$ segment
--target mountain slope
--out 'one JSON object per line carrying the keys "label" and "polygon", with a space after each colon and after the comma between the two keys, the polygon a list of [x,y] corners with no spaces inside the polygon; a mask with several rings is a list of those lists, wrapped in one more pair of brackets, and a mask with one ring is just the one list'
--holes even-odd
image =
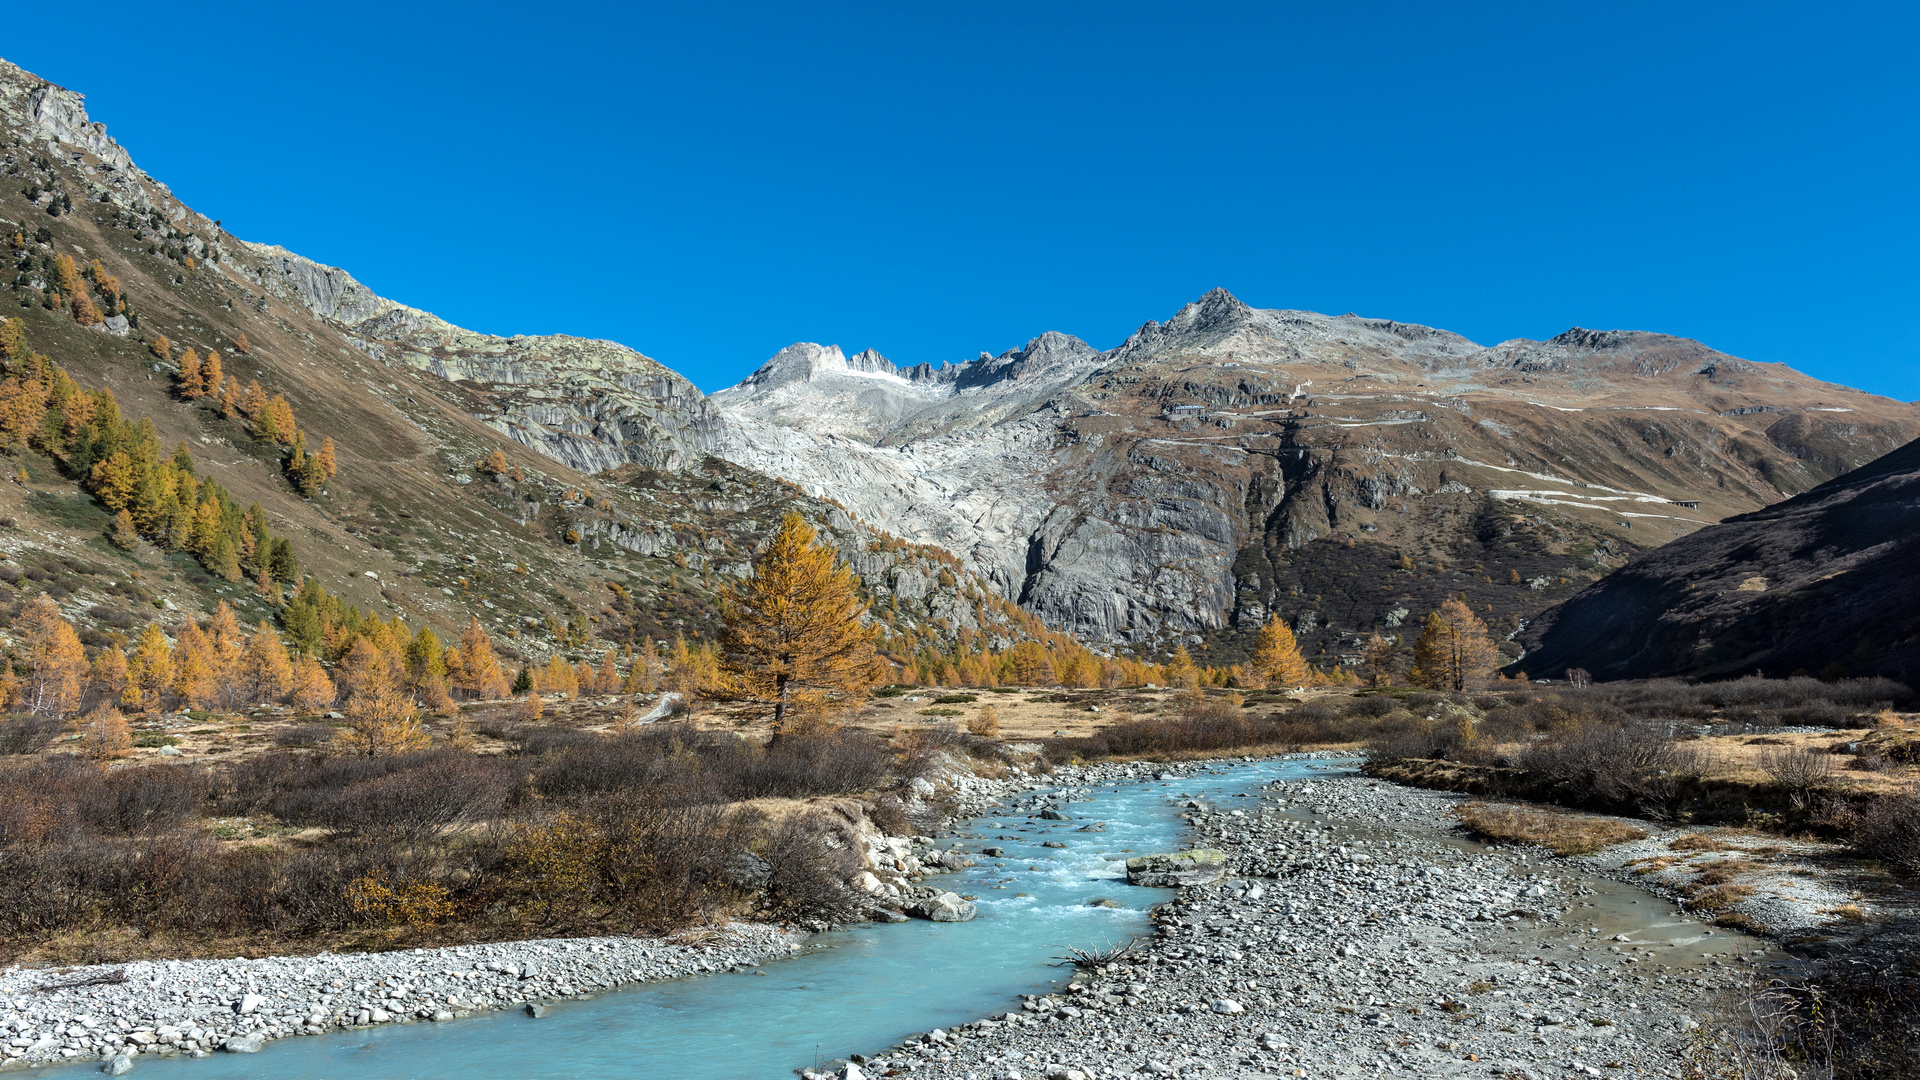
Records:
{"label": "mountain slope", "polygon": [[[243,242],[181,202],[86,115],[81,97],[0,61],[0,223],[11,271],[0,314],[24,327],[28,341],[87,388],[110,388],[127,417],[150,421],[161,448],[187,443],[197,471],[218,480],[241,505],[260,503],[275,534],[293,538],[304,568],[357,606],[454,631],[475,615],[513,651],[539,657],[566,639],[590,654],[610,642],[710,635],[717,626],[716,589],[740,572],[785,511],[796,509],[826,527],[881,602],[875,612],[897,630],[945,641],[968,629],[1005,641],[1022,636],[1017,619],[973,599],[979,589],[944,551],[899,543],[786,483],[711,457],[703,447],[718,416],[686,380],[623,345],[561,336],[502,338],[475,334],[373,294],[349,275],[274,247]],[[109,516],[53,460],[14,446],[6,473],[25,468],[28,482],[0,485],[0,553],[14,560],[13,582],[53,581],[68,613],[90,635],[124,634],[152,612],[198,612],[225,598],[249,621],[273,614],[269,601],[152,542],[124,552],[102,538]],[[251,437],[247,424],[173,392],[185,350],[219,356],[227,374],[285,396],[311,441],[334,440],[340,473],[307,498],[283,474],[284,448]],[[111,277],[127,310],[90,326],[76,319],[58,281],[62,256]],[[506,468],[490,477],[473,466],[498,450]],[[3,589],[0,606],[10,610],[19,590]]]}
{"label": "mountain slope", "polygon": [[1544,676],[1581,666],[1602,679],[1679,675],[1812,674],[1881,675],[1911,681],[1920,668],[1920,440],[1782,503],[1706,528],[1637,559],[1543,615],[1524,637],[1532,649],[1521,665]]}
{"label": "mountain slope", "polygon": [[[0,69],[0,114],[16,143],[0,214],[38,239],[16,254],[21,311],[79,373],[130,393],[169,439],[192,439],[313,547],[329,575],[381,572],[382,601],[439,620],[471,610],[470,554],[530,569],[488,581],[522,622],[547,606],[598,612],[608,570],[629,574],[663,627],[709,622],[714,575],[738,571],[779,506],[801,506],[821,521],[841,507],[849,555],[892,550],[873,529],[922,545],[911,566],[875,566],[868,584],[892,612],[896,580],[936,578],[946,552],[960,558],[960,579],[900,607],[917,628],[952,635],[988,609],[970,599],[966,573],[1055,626],[1129,650],[1158,651],[1185,640],[1218,665],[1243,656],[1251,628],[1278,612],[1317,658],[1353,657],[1368,632],[1396,633],[1447,595],[1464,594],[1504,634],[1648,548],[1809,489],[1920,435],[1920,409],[1661,334],[1573,329],[1552,339],[1483,346],[1444,330],[1358,316],[1256,310],[1218,289],[1104,352],[1060,332],[961,364],[899,368],[880,355],[798,343],[711,399],[656,360],[616,343],[575,338],[482,336],[374,294],[343,271],[229,236],[137,168],[71,94],[11,68]],[[257,447],[171,398],[139,340],[162,330],[287,393],[307,427],[342,441],[343,476],[318,500],[295,498]],[[140,303],[127,338],[81,328],[51,309],[45,267],[56,254],[103,258]],[[450,527],[375,551],[351,539],[406,507]],[[529,479],[476,481],[471,463],[498,447]],[[239,355],[230,344],[243,331],[257,348]]]}

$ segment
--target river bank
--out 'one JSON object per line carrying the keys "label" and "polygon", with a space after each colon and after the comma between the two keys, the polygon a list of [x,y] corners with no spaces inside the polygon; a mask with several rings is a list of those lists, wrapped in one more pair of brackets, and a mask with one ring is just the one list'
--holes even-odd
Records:
{"label": "river bank", "polygon": [[[1108,969],[1080,973],[1063,992],[1030,999],[1021,1010],[913,1039],[854,1068],[869,1074],[978,1080],[1149,1075],[1354,1077],[1403,1072],[1414,1076],[1545,1077],[1639,1074],[1679,1077],[1698,1019],[1717,997],[1786,958],[1754,937],[1694,921],[1664,902],[1575,865],[1525,849],[1481,847],[1452,836],[1448,811],[1463,797],[1357,777],[1276,783],[1265,797],[1212,806],[1188,799],[1196,843],[1228,851],[1231,876],[1219,884],[1188,887],[1157,913],[1155,936]],[[1167,794],[1181,799],[1181,781],[1173,780]]]}
{"label": "river bank", "polygon": [[[166,960],[55,969],[14,967],[0,974],[0,1069],[127,1059],[126,1065],[157,1057],[202,1057],[220,1051],[251,1053],[276,1040],[423,1022],[447,1023],[493,1012],[588,998],[614,990],[726,971],[741,971],[804,951],[811,932],[798,928],[739,922],[668,937],[560,938],[421,949],[216,960]],[[875,914],[931,891],[920,882],[947,872],[929,837],[889,837],[845,805],[845,839],[859,850],[867,877],[894,887],[867,897]],[[963,818],[1027,791],[1083,792],[1089,785],[1145,774],[1145,765],[1066,766],[1047,777],[1010,768],[1003,778],[980,777],[956,766],[940,769],[940,796]]]}

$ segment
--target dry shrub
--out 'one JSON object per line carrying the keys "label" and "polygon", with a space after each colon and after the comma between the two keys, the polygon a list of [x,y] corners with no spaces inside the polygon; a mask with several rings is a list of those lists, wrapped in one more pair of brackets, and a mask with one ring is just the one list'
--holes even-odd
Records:
{"label": "dry shrub", "polygon": [[754,850],[768,865],[763,905],[768,911],[783,917],[835,922],[854,916],[860,904],[846,883],[860,868],[852,845],[830,816],[816,812],[789,816],[767,830]]}
{"label": "dry shrub", "polygon": [[1645,838],[1647,834],[1641,830],[1616,821],[1513,804],[1492,804],[1472,802],[1455,809],[1455,816],[1474,833],[1493,840],[1531,844],[1549,849],[1559,856],[1591,854],[1617,844]]}
{"label": "dry shrub", "polygon": [[1759,766],[1771,781],[1795,793],[1804,793],[1828,782],[1835,772],[1832,756],[1797,747],[1771,747],[1761,753]]}
{"label": "dry shrub", "polygon": [[24,755],[37,753],[52,743],[64,729],[63,723],[57,719],[26,714],[17,714],[0,722],[0,755]]}
{"label": "dry shrub", "polygon": [[334,729],[324,724],[301,724],[282,728],[274,733],[273,741],[275,746],[285,748],[307,748],[323,746],[333,739]]}
{"label": "dry shrub", "polygon": [[305,798],[284,798],[282,817],[292,823],[323,826],[343,835],[378,836],[408,840],[427,839],[454,825],[490,819],[499,815],[518,779],[515,764],[449,750],[433,751],[395,760],[398,768],[336,788],[310,789]]}
{"label": "dry shrub", "polygon": [[1515,763],[1551,788],[1564,792],[1570,800],[1669,820],[1675,816],[1690,784],[1705,770],[1704,758],[1697,749],[1667,738],[1653,729],[1637,725],[1593,723],[1562,728],[1526,748]]}
{"label": "dry shrub", "polygon": [[1920,876],[1920,795],[1907,793],[1873,800],[1862,806],[1841,804],[1829,811],[1829,822],[1840,830],[1859,853],[1880,861],[1895,872],[1905,876]]}
{"label": "dry shrub", "polygon": [[1705,912],[1717,912],[1726,910],[1751,897],[1755,891],[1752,887],[1729,884],[1718,884],[1695,893],[1687,902],[1687,906],[1693,910]]}

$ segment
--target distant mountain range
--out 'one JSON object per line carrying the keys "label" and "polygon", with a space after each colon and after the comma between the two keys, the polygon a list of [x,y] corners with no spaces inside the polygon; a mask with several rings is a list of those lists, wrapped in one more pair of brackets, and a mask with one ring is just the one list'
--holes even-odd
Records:
{"label": "distant mountain range", "polygon": [[[703,537],[703,505],[748,506],[757,521],[785,498],[844,509],[848,524],[950,552],[987,590],[1093,642],[1150,653],[1183,641],[1216,664],[1242,656],[1250,629],[1274,614],[1286,618],[1318,660],[1352,656],[1369,632],[1398,633],[1447,595],[1465,595],[1519,653],[1528,621],[1647,549],[1812,489],[1920,436],[1920,408],[1659,334],[1574,328],[1552,339],[1483,346],[1444,330],[1381,319],[1253,309],[1218,288],[1105,352],[1057,331],[960,364],[899,368],[878,354],[801,342],[782,351],[737,385],[709,396],[661,363],[617,343],[568,337],[479,335],[372,293],[344,271],[229,235],[137,168],[70,93],[11,67],[0,70],[0,113],[13,137],[49,165],[13,168],[0,216],[45,223],[48,191],[66,192],[77,212],[53,220],[53,249],[100,252],[151,291],[149,324],[190,341],[245,333],[263,345],[255,357],[303,408],[339,411],[335,427],[426,515],[460,460],[506,439],[551,461],[556,483],[683,477],[691,494],[671,507],[614,500],[593,507],[595,559],[668,556],[722,576],[745,566],[747,527]],[[961,585],[941,607],[928,598],[929,565],[907,584],[928,627],[976,617]],[[481,527],[539,532],[517,492]],[[136,347],[80,363],[110,380],[140,368]],[[697,495],[721,462],[752,496]],[[892,601],[901,568],[883,565],[868,575],[876,599]],[[202,262],[194,273],[151,254],[174,249]]]}

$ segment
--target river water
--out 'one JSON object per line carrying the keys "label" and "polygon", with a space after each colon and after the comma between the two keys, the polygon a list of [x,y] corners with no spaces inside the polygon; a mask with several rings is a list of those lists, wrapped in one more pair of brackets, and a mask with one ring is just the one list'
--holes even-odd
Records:
{"label": "river water", "polygon": [[[138,1075],[200,1080],[264,1076],[364,1080],[615,1078],[694,1080],[791,1077],[797,1068],[886,1047],[907,1035],[1020,1008],[1019,994],[1052,991],[1071,971],[1049,963],[1065,946],[1094,947],[1150,934],[1149,909],[1174,894],[1125,884],[1123,861],[1129,856],[1184,847],[1185,829],[1177,814],[1188,796],[1210,801],[1253,792],[1273,780],[1350,771],[1313,761],[1262,761],[1181,771],[1181,779],[1101,786],[1090,799],[1065,805],[1074,821],[1048,822],[1007,815],[978,818],[953,834],[970,851],[998,845],[1007,855],[932,881],[978,900],[979,916],[968,924],[874,924],[812,938],[810,951],[766,964],[753,973],[728,973],[632,987],[584,1001],[558,1003],[539,1021],[514,1012],[274,1041],[258,1055],[217,1054],[202,1060],[142,1058]],[[1105,831],[1079,831],[1100,822]]]}

